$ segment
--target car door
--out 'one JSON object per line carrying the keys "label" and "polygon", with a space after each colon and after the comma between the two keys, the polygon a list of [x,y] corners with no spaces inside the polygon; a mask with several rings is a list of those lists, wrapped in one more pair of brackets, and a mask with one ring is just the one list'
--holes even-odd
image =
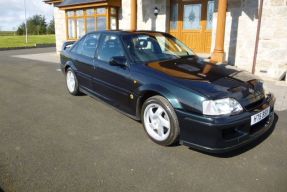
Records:
{"label": "car door", "polygon": [[114,34],[101,34],[101,40],[97,51],[95,63],[95,70],[93,78],[93,86],[94,90],[110,103],[115,106],[128,113],[131,112],[130,102],[130,96],[133,82],[128,65],[126,66],[119,66],[111,65],[110,61],[111,61],[113,57],[126,57],[122,44],[118,36]]}
{"label": "car door", "polygon": [[95,54],[98,43],[99,38],[99,34],[89,34],[79,42],[75,48],[76,49],[71,51],[75,53],[75,55],[74,62],[77,69],[76,73],[80,86],[85,89],[92,90],[92,77],[94,70],[94,68]]}

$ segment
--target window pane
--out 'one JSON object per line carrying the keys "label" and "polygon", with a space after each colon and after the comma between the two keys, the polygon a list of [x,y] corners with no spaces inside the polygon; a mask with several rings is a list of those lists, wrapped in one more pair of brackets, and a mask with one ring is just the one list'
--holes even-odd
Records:
{"label": "window pane", "polygon": [[83,46],[83,48],[82,55],[92,58],[94,58],[95,52],[97,47],[99,36],[98,34],[92,34],[88,35],[85,39],[85,42]]}
{"label": "window pane", "polygon": [[82,17],[81,19],[77,19],[77,35],[78,37],[76,38],[81,38],[85,33],[85,29],[84,20]]}
{"label": "window pane", "polygon": [[178,20],[178,3],[174,3],[173,5],[172,3],[171,14],[170,23],[170,27],[171,29],[175,29],[177,28]]}
{"label": "window pane", "polygon": [[95,11],[94,13],[94,9],[87,9],[86,12],[87,15],[94,15]]}
{"label": "window pane", "polygon": [[74,16],[74,11],[67,11],[67,16],[69,17]]}
{"label": "window pane", "polygon": [[84,41],[84,39],[82,39],[77,43],[75,44],[77,45],[74,45],[71,51],[71,52],[79,54],[82,54],[82,50]]}
{"label": "window pane", "polygon": [[97,17],[97,30],[106,30],[106,17]]}
{"label": "window pane", "polygon": [[112,15],[116,15],[116,8],[112,7],[111,9],[111,13]]}
{"label": "window pane", "polygon": [[111,29],[113,30],[116,30],[117,28],[117,21],[116,17],[111,17],[111,23],[110,21],[111,25]]}
{"label": "window pane", "polygon": [[96,21],[94,17],[90,17],[92,18],[87,18],[87,32],[91,32],[96,30],[96,22],[95,24]]}
{"label": "window pane", "polygon": [[83,10],[77,10],[76,12],[76,16],[83,16],[84,14]]}
{"label": "window pane", "polygon": [[71,39],[75,39],[76,38],[75,31],[75,20],[73,19],[68,19],[68,38]]}
{"label": "window pane", "polygon": [[212,29],[213,18],[214,8],[214,1],[208,1],[207,16],[207,29]]}
{"label": "window pane", "polygon": [[129,35],[123,35],[123,42],[136,61],[146,62],[159,61],[167,60],[172,59],[176,59],[185,56],[194,55],[191,49],[178,40],[167,35],[158,33],[152,34],[148,35],[137,34]]}
{"label": "window pane", "polygon": [[198,29],[202,28],[201,27],[200,23],[201,19],[201,4],[191,4],[189,5],[184,5],[184,19],[183,28],[187,30]]}
{"label": "window pane", "polygon": [[120,41],[118,37],[114,35],[106,35],[104,38],[104,40],[102,46],[99,47],[98,55],[98,59],[103,61],[110,62],[111,58],[117,56],[124,56],[124,52]]}
{"label": "window pane", "polygon": [[97,14],[105,14],[106,12],[106,8],[97,8],[96,11],[97,9]]}

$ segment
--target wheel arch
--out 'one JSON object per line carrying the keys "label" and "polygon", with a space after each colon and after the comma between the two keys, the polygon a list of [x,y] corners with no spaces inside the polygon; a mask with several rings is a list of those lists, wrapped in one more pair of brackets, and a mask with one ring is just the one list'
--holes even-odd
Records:
{"label": "wheel arch", "polygon": [[145,85],[147,86],[140,87],[138,90],[138,94],[139,96],[137,100],[137,105],[136,109],[137,117],[139,117],[140,119],[142,107],[144,103],[147,99],[156,95],[162,96],[163,97],[169,101],[173,108],[177,109],[181,109],[182,107],[180,103],[176,97],[167,89],[163,87],[156,85]]}
{"label": "wheel arch", "polygon": [[70,68],[75,71],[76,71],[76,68],[73,62],[71,61],[67,61],[64,66],[64,72],[66,73],[68,68]]}

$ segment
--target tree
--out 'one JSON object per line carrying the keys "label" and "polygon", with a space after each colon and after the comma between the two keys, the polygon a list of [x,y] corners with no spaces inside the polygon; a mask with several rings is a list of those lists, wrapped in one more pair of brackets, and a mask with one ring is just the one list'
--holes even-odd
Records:
{"label": "tree", "polygon": [[[35,15],[27,19],[28,34],[33,35],[37,35],[46,34],[47,32],[47,26],[45,17],[41,15]],[[24,35],[25,33],[25,23],[23,23],[18,27],[17,32],[17,34],[20,35]]]}
{"label": "tree", "polygon": [[16,32],[18,36],[19,35],[24,35],[25,33],[25,23],[22,23],[18,28]]}
{"label": "tree", "polygon": [[50,34],[55,34],[55,23],[53,18],[49,23],[47,27],[47,33]]}

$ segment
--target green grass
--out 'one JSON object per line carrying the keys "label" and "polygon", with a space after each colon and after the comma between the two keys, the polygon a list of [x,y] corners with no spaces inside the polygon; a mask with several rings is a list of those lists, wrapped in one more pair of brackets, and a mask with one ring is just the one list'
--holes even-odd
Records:
{"label": "green grass", "polygon": [[0,48],[7,48],[20,47],[35,46],[35,44],[54,44],[55,42],[55,35],[30,35],[32,36],[28,36],[28,42],[26,45],[25,40],[25,36],[0,36]]}
{"label": "green grass", "polygon": [[11,31],[0,31],[0,36],[11,36],[15,34],[15,32]]}

